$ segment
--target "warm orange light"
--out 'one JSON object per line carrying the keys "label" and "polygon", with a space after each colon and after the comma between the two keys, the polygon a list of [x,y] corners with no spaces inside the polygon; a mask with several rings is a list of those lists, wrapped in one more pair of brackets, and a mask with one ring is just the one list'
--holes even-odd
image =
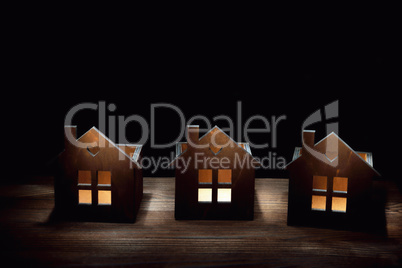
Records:
{"label": "warm orange light", "polygon": [[92,204],[92,195],[91,190],[78,190],[79,204]]}
{"label": "warm orange light", "polygon": [[110,205],[112,203],[111,198],[111,191],[105,190],[99,190],[98,193],[98,204],[103,205]]}
{"label": "warm orange light", "polygon": [[313,190],[316,191],[327,191],[327,177],[325,176],[313,176]]}
{"label": "warm orange light", "polygon": [[111,172],[109,171],[98,171],[98,185],[111,185]]}
{"label": "warm orange light", "polygon": [[230,169],[219,169],[218,172],[218,183],[221,184],[231,184],[232,182],[232,170]]}
{"label": "warm orange light", "polygon": [[341,197],[333,197],[332,200],[332,211],[337,212],[346,212],[347,198]]}
{"label": "warm orange light", "polygon": [[79,170],[78,173],[78,183],[81,184],[91,184],[91,171],[87,170]]}
{"label": "warm orange light", "polygon": [[199,170],[198,179],[200,184],[212,184],[212,170],[210,169],[201,169]]}
{"label": "warm orange light", "polygon": [[363,158],[363,161],[364,159],[367,163],[367,153],[357,153],[359,156]]}
{"label": "warm orange light", "polygon": [[348,178],[344,177],[334,177],[333,182],[333,192],[343,193],[347,193],[348,185]]}
{"label": "warm orange light", "polygon": [[311,205],[312,210],[316,210],[325,211],[326,209],[326,198],[325,196],[321,196],[313,195],[312,198],[312,207]]}

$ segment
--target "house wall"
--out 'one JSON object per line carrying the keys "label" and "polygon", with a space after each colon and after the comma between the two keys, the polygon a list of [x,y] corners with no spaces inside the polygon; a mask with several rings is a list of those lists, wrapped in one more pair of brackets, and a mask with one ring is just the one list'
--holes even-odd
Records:
{"label": "house wall", "polygon": [[[133,220],[135,220],[137,216],[138,212],[140,208],[141,201],[143,197],[143,180],[142,169],[135,168],[134,170],[133,168],[134,176],[134,216]],[[140,158],[139,156],[138,161],[140,161],[141,157]]]}
{"label": "house wall", "polygon": [[[336,225],[348,224],[350,222],[357,222],[356,219],[365,218],[370,212],[370,202],[372,186],[372,180],[375,173],[364,162],[343,143],[339,143],[338,161],[338,165],[334,167],[322,162],[309,154],[306,150],[303,150],[303,155],[296,160],[289,169],[289,175],[290,179],[289,184],[288,219],[288,225],[306,223],[316,225],[325,225],[329,224]],[[348,177],[347,204],[347,209],[346,213],[332,212],[328,207],[327,201],[327,211],[313,211],[311,208],[311,201],[313,193],[313,175],[326,176],[329,178],[338,177]],[[333,185],[327,185],[332,188]]]}
{"label": "house wall", "polygon": [[[176,164],[176,175],[175,210],[175,215],[176,219],[239,219],[252,220],[254,212],[254,191],[255,179],[254,168],[239,168],[234,162],[234,155],[238,154],[241,158],[246,157],[246,164],[251,161],[251,156],[236,146],[233,148],[223,148],[221,152],[217,155],[213,154],[209,149],[202,151],[203,155],[198,155],[198,160],[202,157],[208,158],[215,157],[226,157],[232,160],[226,167],[232,169],[232,198],[230,203],[219,203],[215,202],[209,203],[198,203],[198,191],[199,187],[198,180],[198,169],[213,169],[213,185],[209,188],[218,189],[217,183],[218,169],[213,165],[195,162],[195,153],[201,153],[201,151],[189,148],[185,156],[186,161],[190,160],[188,169],[183,172],[184,168]],[[216,190],[213,190],[213,201],[216,200]],[[178,159],[179,163],[183,159]],[[198,168],[194,168],[196,165]]]}
{"label": "house wall", "polygon": [[[89,154],[86,149],[77,148],[73,147],[68,149],[60,156],[59,163],[59,172],[56,177],[55,184],[56,209],[62,214],[71,217],[84,218],[98,220],[111,220],[134,221],[136,216],[136,212],[142,197],[142,178],[141,173],[130,168],[130,160],[126,158],[122,160],[118,160],[119,152],[116,148],[110,147],[102,148],[95,157]],[[97,184],[96,171],[111,171],[111,185],[112,205],[78,205],[78,170],[91,170],[93,186]],[[95,199],[98,191],[92,191]]]}

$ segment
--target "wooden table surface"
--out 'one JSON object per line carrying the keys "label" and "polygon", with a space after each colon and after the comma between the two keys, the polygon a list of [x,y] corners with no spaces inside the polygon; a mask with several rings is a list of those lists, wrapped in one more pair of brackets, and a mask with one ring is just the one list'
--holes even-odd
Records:
{"label": "wooden table surface", "polygon": [[0,241],[2,262],[12,260],[14,264],[26,264],[32,266],[113,266],[117,265],[163,267],[235,266],[300,267],[390,267],[402,267],[402,197],[396,186],[391,182],[385,182],[387,193],[387,200],[385,208],[387,234],[290,226],[286,224],[288,179],[256,179],[255,221],[175,221],[174,216],[174,178],[144,178],[144,197],[136,223],[113,223],[48,221],[54,206],[54,193],[51,179],[41,179],[36,184],[4,185],[0,186]]}

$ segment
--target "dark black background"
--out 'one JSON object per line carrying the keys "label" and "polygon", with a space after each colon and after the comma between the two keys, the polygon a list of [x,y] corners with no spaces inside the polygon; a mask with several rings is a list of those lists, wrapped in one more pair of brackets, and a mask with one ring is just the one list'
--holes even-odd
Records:
{"label": "dark black background", "polygon": [[[137,113],[150,123],[151,104],[168,103],[177,105],[187,118],[200,113],[211,120],[215,116],[224,114],[236,121],[236,104],[241,100],[243,124],[250,116],[258,114],[266,117],[286,115],[287,119],[278,124],[278,148],[251,150],[256,157],[263,157],[272,151],[290,161],[295,146],[300,146],[300,131],[302,123],[309,115],[332,101],[339,100],[339,136],[355,150],[373,152],[375,168],[387,179],[399,179],[399,125],[401,121],[400,102],[400,68],[395,17],[374,10],[360,18],[361,12],[356,10],[348,15],[332,17],[324,22],[325,14],[317,19],[306,18],[290,21],[284,18],[265,20],[265,15],[249,21],[200,18],[189,24],[189,18],[182,20],[172,18],[161,22],[150,19],[132,22],[127,18],[109,18],[104,14],[92,18],[86,14],[43,17],[38,16],[29,23],[15,21],[19,31],[11,31],[12,60],[9,65],[12,83],[7,86],[9,94],[4,97],[6,123],[3,130],[7,140],[12,146],[9,164],[11,169],[23,171],[18,177],[28,178],[33,175],[50,174],[52,161],[63,149],[63,127],[65,115],[73,106],[83,102],[115,104],[117,109],[107,115],[126,117]],[[171,111],[156,110],[156,142],[171,141],[177,137],[180,125],[177,114]],[[97,113],[92,111],[78,113],[73,122],[78,128],[78,136],[99,123]],[[145,156],[169,156],[175,148],[151,149],[149,140],[142,151]],[[136,142],[141,135],[139,124],[128,124],[125,134],[130,142]],[[257,170],[257,177],[286,177],[284,170]],[[250,136],[255,143],[270,142],[272,134],[255,134]],[[174,170],[160,170],[154,174],[144,169],[144,176],[174,176]],[[325,122],[316,125],[316,142],[325,136]],[[262,127],[256,121],[251,127]],[[244,140],[235,135],[234,140]],[[229,127],[221,122],[220,127]]]}

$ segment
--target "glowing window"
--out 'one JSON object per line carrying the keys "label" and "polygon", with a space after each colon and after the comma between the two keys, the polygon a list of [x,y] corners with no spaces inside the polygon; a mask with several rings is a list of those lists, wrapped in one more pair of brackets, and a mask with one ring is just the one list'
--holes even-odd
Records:
{"label": "glowing window", "polygon": [[327,190],[327,177],[325,176],[313,176],[313,191],[317,191],[326,192]]}
{"label": "glowing window", "polygon": [[198,202],[202,202],[211,203],[212,201],[212,189],[210,188],[199,188],[198,191]]}
{"label": "glowing window", "polygon": [[333,197],[332,200],[332,211],[337,212],[341,212],[345,213],[346,212],[347,198],[341,197]]}
{"label": "glowing window", "polygon": [[92,204],[92,194],[91,190],[78,190],[79,205],[80,204]]}
{"label": "glowing window", "polygon": [[348,178],[344,177],[334,177],[333,180],[333,192],[338,193],[347,193],[348,185]]}
{"label": "glowing window", "polygon": [[221,184],[231,184],[232,182],[232,170],[230,169],[219,169],[218,172],[218,183]]}
{"label": "glowing window", "polygon": [[313,211],[314,210],[325,211],[326,209],[326,196],[322,196],[314,195],[312,197],[312,203],[311,207]]}
{"label": "glowing window", "polygon": [[198,180],[200,184],[212,184],[212,169],[200,169],[198,173]]}
{"label": "glowing window", "polygon": [[79,170],[78,173],[78,184],[85,184],[90,185],[91,183],[91,171],[87,170]]}
{"label": "glowing window", "polygon": [[231,189],[227,188],[218,188],[217,197],[217,201],[220,202],[231,202]]}
{"label": "glowing window", "polygon": [[111,203],[111,191],[107,190],[99,190],[98,193],[98,204],[101,205],[110,205]]}
{"label": "glowing window", "polygon": [[109,171],[98,171],[98,185],[111,185],[111,172]]}

